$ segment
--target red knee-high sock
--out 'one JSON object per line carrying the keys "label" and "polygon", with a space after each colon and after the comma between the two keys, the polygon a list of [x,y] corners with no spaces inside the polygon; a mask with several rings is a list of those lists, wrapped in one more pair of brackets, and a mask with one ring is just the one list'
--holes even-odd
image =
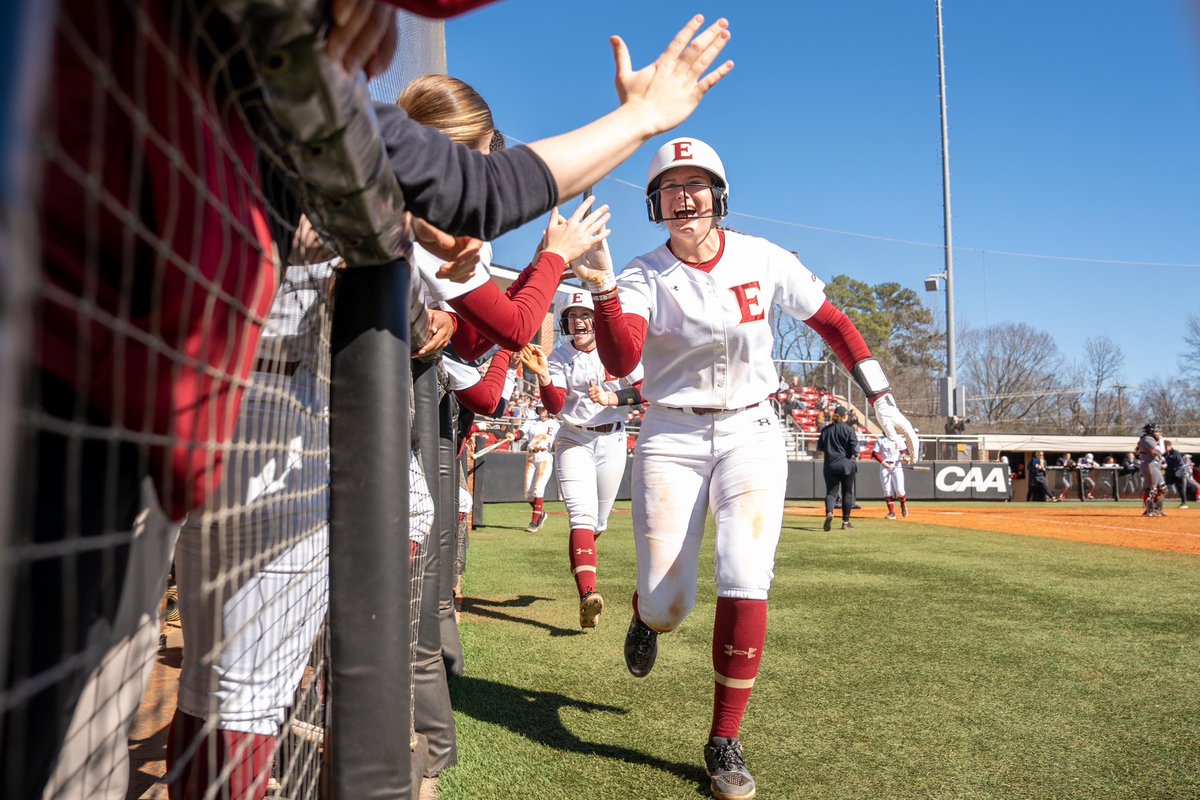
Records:
{"label": "red knee-high sock", "polygon": [[545,512],[543,511],[544,505],[544,498],[538,497],[532,501],[532,517],[535,521]]}
{"label": "red knee-high sock", "polygon": [[632,600],[633,613],[635,617],[640,620],[640,614],[638,608],[638,594],[636,590],[633,595]]}
{"label": "red knee-high sock", "polygon": [[893,498],[889,496],[886,498],[886,502],[887,508],[889,513],[894,513],[895,509]]}
{"label": "red knee-high sock", "polygon": [[594,533],[590,529],[582,528],[573,528],[570,533],[569,544],[570,562],[580,598],[596,590],[598,559]]}
{"label": "red knee-high sock", "polygon": [[276,736],[229,731],[217,729],[211,735],[216,741],[202,743],[192,763],[182,800],[200,800],[230,763],[234,765],[218,796],[230,800],[263,800],[266,796],[276,742]]}
{"label": "red knee-high sock", "polygon": [[715,675],[714,708],[710,737],[737,737],[749,701],[754,681],[759,669],[765,638],[767,619],[767,601],[718,597],[712,647],[712,657]]}
{"label": "red knee-high sock", "polygon": [[168,797],[172,800],[183,800],[185,788],[188,782],[192,764],[195,758],[194,754],[185,760],[185,755],[203,726],[203,720],[176,709],[167,735],[165,759],[168,773],[177,772],[168,785]]}

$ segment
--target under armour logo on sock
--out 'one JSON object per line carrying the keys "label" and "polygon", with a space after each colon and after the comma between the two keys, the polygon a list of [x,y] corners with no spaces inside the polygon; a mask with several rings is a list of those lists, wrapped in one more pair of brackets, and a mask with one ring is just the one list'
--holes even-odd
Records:
{"label": "under armour logo on sock", "polygon": [[594,550],[592,549],[577,548],[574,553],[577,555],[589,554],[588,555],[594,554]]}
{"label": "under armour logo on sock", "polygon": [[731,645],[724,645],[725,656],[744,655],[749,659],[753,659],[757,651],[755,647],[750,647],[745,650],[740,650],[736,649]]}

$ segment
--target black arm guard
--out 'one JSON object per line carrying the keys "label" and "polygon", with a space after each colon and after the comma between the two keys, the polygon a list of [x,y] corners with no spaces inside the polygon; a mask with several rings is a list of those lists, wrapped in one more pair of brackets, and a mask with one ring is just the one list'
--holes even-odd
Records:
{"label": "black arm guard", "polygon": [[616,406],[626,405],[631,406],[640,405],[644,400],[636,388],[630,387],[631,388],[622,389],[615,392],[617,400]]}

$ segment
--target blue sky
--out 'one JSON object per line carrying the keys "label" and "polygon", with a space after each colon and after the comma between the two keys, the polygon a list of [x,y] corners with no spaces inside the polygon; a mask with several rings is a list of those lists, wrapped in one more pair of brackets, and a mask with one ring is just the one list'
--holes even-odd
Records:
{"label": "blue sky", "polygon": [[[959,327],[1022,321],[1053,334],[1066,358],[1081,360],[1086,337],[1108,334],[1123,346],[1127,383],[1174,375],[1185,315],[1200,312],[1200,11],[1191,0],[1145,0],[1136,4],[1077,1],[984,3],[947,0],[943,9],[948,83],[956,309]],[[712,143],[724,159],[731,185],[731,226],[794,250],[820,278],[845,274],[872,283],[895,280],[918,291],[943,320],[944,296],[923,293],[923,278],[942,269],[942,198],[934,5],[932,1],[686,3],[613,0],[599,4],[508,0],[446,23],[448,70],[477,88],[491,104],[501,130],[526,143],[579,126],[616,106],[609,34],[625,37],[637,67],[653,59],[692,12],[729,18],[733,37],[725,53],[737,66],[678,131]],[[611,248],[618,265],[660,244],[666,236],[646,219],[641,190],[650,153],[670,136],[654,139],[595,189],[613,209]],[[535,223],[496,242],[497,262],[521,267],[541,234]],[[1181,266],[1107,264],[1102,261],[1151,262]]]}

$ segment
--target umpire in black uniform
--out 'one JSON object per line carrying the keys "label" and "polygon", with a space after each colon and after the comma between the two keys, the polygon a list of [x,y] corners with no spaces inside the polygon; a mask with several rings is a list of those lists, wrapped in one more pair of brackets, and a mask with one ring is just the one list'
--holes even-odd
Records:
{"label": "umpire in black uniform", "polygon": [[830,531],[832,524],[835,500],[840,490],[842,501],[842,530],[852,528],[850,518],[855,499],[855,480],[859,450],[858,440],[854,429],[845,422],[849,412],[843,405],[837,405],[833,412],[833,421],[821,430],[817,448],[825,454],[823,472],[827,490],[825,501],[826,516],[823,530]]}

